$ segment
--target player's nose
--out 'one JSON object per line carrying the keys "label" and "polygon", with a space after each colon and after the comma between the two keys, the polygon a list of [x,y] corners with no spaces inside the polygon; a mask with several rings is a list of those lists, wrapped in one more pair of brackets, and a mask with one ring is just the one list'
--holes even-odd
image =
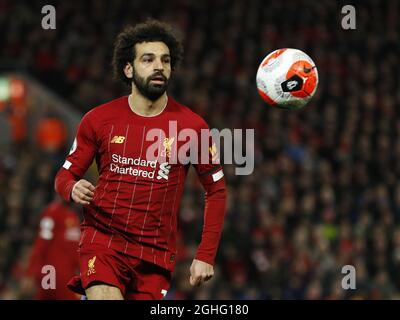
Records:
{"label": "player's nose", "polygon": [[163,64],[161,60],[162,59],[155,59],[154,62],[154,70],[157,71],[157,70],[159,71],[163,71],[164,67],[163,69]]}

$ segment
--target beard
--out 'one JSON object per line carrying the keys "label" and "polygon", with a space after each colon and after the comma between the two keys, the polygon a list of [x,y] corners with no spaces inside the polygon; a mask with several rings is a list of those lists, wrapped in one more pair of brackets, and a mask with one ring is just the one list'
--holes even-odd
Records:
{"label": "beard", "polygon": [[[152,101],[155,101],[163,95],[166,91],[169,83],[169,79],[168,79],[160,72],[155,73],[147,78],[146,79],[137,74],[135,70],[133,70],[133,76],[132,80],[141,95]],[[162,79],[164,82],[161,84],[155,84],[150,81],[155,79],[160,80]]]}

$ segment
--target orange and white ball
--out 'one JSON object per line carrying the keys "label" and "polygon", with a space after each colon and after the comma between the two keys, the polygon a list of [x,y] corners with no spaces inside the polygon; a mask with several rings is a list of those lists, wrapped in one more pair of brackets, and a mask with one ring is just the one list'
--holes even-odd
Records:
{"label": "orange and white ball", "polygon": [[258,91],[263,100],[272,106],[285,109],[299,109],[305,106],[315,94],[318,84],[318,72],[315,64],[310,57],[301,50],[289,48],[284,48],[273,51],[265,57],[259,66],[256,78],[257,86]]}

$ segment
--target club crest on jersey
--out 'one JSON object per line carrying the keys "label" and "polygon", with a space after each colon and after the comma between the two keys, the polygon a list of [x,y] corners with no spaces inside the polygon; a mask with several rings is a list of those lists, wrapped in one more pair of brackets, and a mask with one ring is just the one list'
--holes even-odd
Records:
{"label": "club crest on jersey", "polygon": [[163,148],[164,148],[161,152],[161,156],[164,157],[171,157],[171,155],[172,145],[175,139],[176,138],[172,137],[170,138],[164,138],[163,144]]}
{"label": "club crest on jersey", "polygon": [[96,260],[96,256],[95,256],[91,259],[89,259],[88,263],[88,267],[87,276],[91,276],[89,275],[96,273],[95,267],[94,265]]}
{"label": "club crest on jersey", "polygon": [[219,163],[218,149],[217,148],[215,143],[214,142],[210,148],[209,146],[209,151],[212,158],[212,163]]}
{"label": "club crest on jersey", "polygon": [[111,141],[111,143],[122,144],[124,142],[125,138],[124,136],[114,136]]}

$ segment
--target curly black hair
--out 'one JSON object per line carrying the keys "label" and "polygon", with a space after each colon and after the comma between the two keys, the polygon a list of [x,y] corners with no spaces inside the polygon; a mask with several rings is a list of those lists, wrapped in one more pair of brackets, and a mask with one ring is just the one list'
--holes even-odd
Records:
{"label": "curly black hair", "polygon": [[131,86],[132,79],[127,78],[123,70],[127,63],[131,63],[135,58],[135,44],[145,42],[150,42],[159,41],[165,43],[170,50],[171,62],[171,67],[173,71],[182,59],[183,53],[183,48],[181,43],[174,33],[170,26],[157,20],[149,19],[146,22],[125,28],[117,37],[114,48],[112,63],[114,78],[119,79]]}

